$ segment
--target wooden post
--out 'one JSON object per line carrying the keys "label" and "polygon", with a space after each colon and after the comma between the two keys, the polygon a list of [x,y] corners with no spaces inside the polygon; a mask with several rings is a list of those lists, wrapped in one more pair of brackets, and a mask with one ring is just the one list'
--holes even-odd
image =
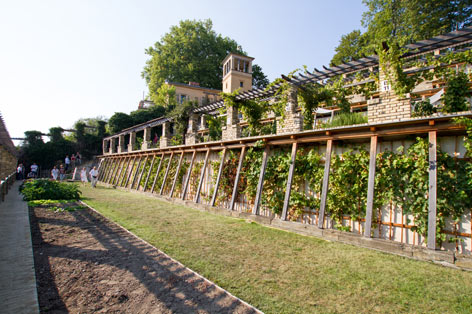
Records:
{"label": "wooden post", "polygon": [[175,152],[172,152],[170,158],[169,156],[169,161],[166,170],[163,180],[160,190],[159,195],[162,195],[165,185],[168,174],[170,167],[171,163],[174,153]]}
{"label": "wooden post", "polygon": [[218,190],[219,184],[221,177],[221,175],[223,170],[226,153],[226,148],[224,148],[222,152],[219,169],[216,182],[215,181],[214,191],[210,205],[213,206],[214,206],[216,201]]}
{"label": "wooden post", "polygon": [[436,131],[430,131],[429,134],[429,188],[428,227],[428,234],[427,245],[428,249],[435,250],[436,248],[436,225],[437,203],[437,161],[436,157],[437,151]]}
{"label": "wooden post", "polygon": [[378,141],[378,136],[376,135],[371,136],[370,151],[369,170],[368,183],[367,200],[365,221],[364,236],[370,238],[371,236],[371,227],[372,221],[373,207],[375,192],[375,181],[376,165],[376,161]]}
{"label": "wooden post", "polygon": [[185,182],[182,190],[182,194],[181,199],[184,200],[186,196],[189,182],[192,171],[193,166],[196,155],[196,151],[194,149],[192,156],[192,157],[189,168],[187,174]]}
{"label": "wooden post", "polygon": [[143,170],[142,168],[137,184],[136,189],[138,192],[140,185],[145,169],[146,163],[147,165],[148,156],[146,156],[143,164]]}
{"label": "wooden post", "polygon": [[149,170],[146,177],[145,183],[143,188],[143,192],[145,192],[148,184],[150,175],[152,171],[155,160],[156,155],[153,155],[153,156]]}
{"label": "wooden post", "polygon": [[163,161],[164,157],[164,155],[166,154],[162,153],[158,166],[158,168],[155,175],[151,189],[151,195],[154,191],[155,187],[159,174]]}
{"label": "wooden post", "polygon": [[261,199],[263,187],[264,178],[267,164],[268,156],[270,150],[268,145],[266,145],[266,146],[263,153],[263,157],[262,161],[260,174],[257,189],[255,202],[252,214],[257,215],[259,214],[259,210]]}
{"label": "wooden post", "polygon": [[287,184],[286,188],[284,201],[282,214],[281,216],[281,220],[286,220],[287,216],[287,213],[289,205],[292,186],[292,182],[295,169],[296,158],[297,150],[297,142],[292,143],[291,162],[288,175]]}
{"label": "wooden post", "polygon": [[137,177],[139,172],[140,166],[142,162],[143,157],[139,157],[139,161],[137,166],[136,171],[133,177],[132,183],[131,184],[130,189],[133,189],[134,183],[135,185],[136,179]]}
{"label": "wooden post", "polygon": [[329,184],[330,167],[333,139],[328,139],[327,142],[326,157],[325,164],[323,181],[321,197],[319,214],[318,225],[319,228],[323,228],[324,222],[325,209],[326,207],[327,195]]}
{"label": "wooden post", "polygon": [[136,162],[136,157],[137,156],[133,157],[133,162],[132,162],[130,171],[127,177],[127,179],[124,186],[125,188],[127,187],[133,171],[134,166]]}
{"label": "wooden post", "polygon": [[117,185],[122,172],[124,166],[126,161],[126,158],[124,157],[122,158],[120,158],[121,163],[119,171],[117,175],[117,176],[113,182],[113,185]]}
{"label": "wooden post", "polygon": [[106,173],[106,169],[108,165],[108,158],[104,158],[102,163],[101,164],[101,165],[103,169],[103,171],[100,171],[99,174],[99,179],[101,182],[103,178],[105,173]]}
{"label": "wooden post", "polygon": [[178,164],[174,178],[170,193],[169,197],[171,197],[172,198],[175,188],[178,177],[180,170],[182,162],[184,156],[184,152],[182,152],[180,156]]}
{"label": "wooden post", "polygon": [[106,183],[110,183],[114,175],[115,169],[116,171],[117,165],[116,158],[114,158],[113,161],[111,169],[107,178]]}
{"label": "wooden post", "polygon": [[201,170],[200,179],[197,189],[194,201],[195,203],[199,203],[200,201],[200,194],[204,178],[205,172],[207,165],[209,157],[210,151],[210,149],[208,149],[205,156],[204,164]]}
{"label": "wooden post", "polygon": [[102,179],[101,181],[105,183],[106,179],[108,175],[111,164],[112,158],[110,157],[111,158],[107,158],[106,162],[107,162],[103,172]]}
{"label": "wooden post", "polygon": [[237,196],[238,186],[240,178],[241,171],[245,156],[246,152],[246,148],[244,145],[241,150],[239,161],[238,165],[237,172],[234,184],[232,196],[229,210],[231,211],[234,210],[234,206],[236,201]]}
{"label": "wooden post", "polygon": [[128,162],[127,160],[126,167],[125,166],[123,176],[120,183],[119,184],[120,187],[123,186],[123,185],[125,181],[126,176],[127,178],[128,169],[132,159],[131,157],[128,157]]}

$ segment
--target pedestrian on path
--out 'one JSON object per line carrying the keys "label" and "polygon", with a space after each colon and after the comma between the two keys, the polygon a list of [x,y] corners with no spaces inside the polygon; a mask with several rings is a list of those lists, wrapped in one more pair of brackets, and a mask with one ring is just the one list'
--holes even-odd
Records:
{"label": "pedestrian on path", "polygon": [[95,166],[94,166],[90,172],[89,172],[91,179],[91,184],[93,188],[95,188],[98,180],[98,175],[99,173]]}
{"label": "pedestrian on path", "polygon": [[24,178],[24,167],[22,163],[20,163],[17,168],[17,180],[23,180]]}
{"label": "pedestrian on path", "polygon": [[83,168],[82,169],[80,174],[81,180],[81,182],[82,180],[84,187],[87,182],[88,182],[86,169],[85,167]]}
{"label": "pedestrian on path", "polygon": [[31,171],[32,175],[33,178],[37,178],[38,174],[38,170],[39,168],[38,166],[34,161],[33,165],[30,166]]}
{"label": "pedestrian on path", "polygon": [[61,165],[59,171],[60,182],[61,180],[62,182],[65,178],[65,169],[63,165]]}
{"label": "pedestrian on path", "polygon": [[59,168],[58,170],[56,166],[55,165],[51,171],[51,175],[54,181],[55,179],[57,182],[57,180],[59,176]]}
{"label": "pedestrian on path", "polygon": [[65,160],[65,171],[67,171],[69,167],[71,162],[69,157],[70,156],[66,155]]}

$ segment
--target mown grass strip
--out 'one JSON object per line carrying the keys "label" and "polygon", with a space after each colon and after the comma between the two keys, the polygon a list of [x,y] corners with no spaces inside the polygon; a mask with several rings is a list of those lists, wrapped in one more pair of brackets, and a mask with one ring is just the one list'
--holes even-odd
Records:
{"label": "mown grass strip", "polygon": [[392,313],[404,312],[427,313],[472,313],[472,273],[462,271],[366,249],[299,235],[266,227],[239,219],[220,216],[165,202],[145,195],[100,187],[93,189],[87,186],[81,188],[86,202],[110,219],[118,223],[192,269],[244,300],[267,313],[316,313],[369,312]]}

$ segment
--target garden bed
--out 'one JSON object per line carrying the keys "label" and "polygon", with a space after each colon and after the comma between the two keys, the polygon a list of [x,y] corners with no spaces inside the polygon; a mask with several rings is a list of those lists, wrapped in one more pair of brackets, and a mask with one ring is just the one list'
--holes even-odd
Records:
{"label": "garden bed", "polygon": [[30,208],[30,216],[38,295],[41,312],[102,313],[151,313],[191,312],[200,313],[254,313],[253,309],[144,242],[118,226],[108,221],[93,211],[77,203],[37,204]]}

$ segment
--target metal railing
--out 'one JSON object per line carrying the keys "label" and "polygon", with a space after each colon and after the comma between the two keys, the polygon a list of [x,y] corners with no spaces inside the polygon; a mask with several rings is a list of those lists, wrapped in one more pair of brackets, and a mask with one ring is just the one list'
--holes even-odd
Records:
{"label": "metal railing", "polygon": [[16,176],[16,172],[13,172],[8,176],[1,180],[0,187],[1,199],[2,203],[5,199],[6,194],[7,195],[10,188],[12,187],[14,182],[15,182]]}

